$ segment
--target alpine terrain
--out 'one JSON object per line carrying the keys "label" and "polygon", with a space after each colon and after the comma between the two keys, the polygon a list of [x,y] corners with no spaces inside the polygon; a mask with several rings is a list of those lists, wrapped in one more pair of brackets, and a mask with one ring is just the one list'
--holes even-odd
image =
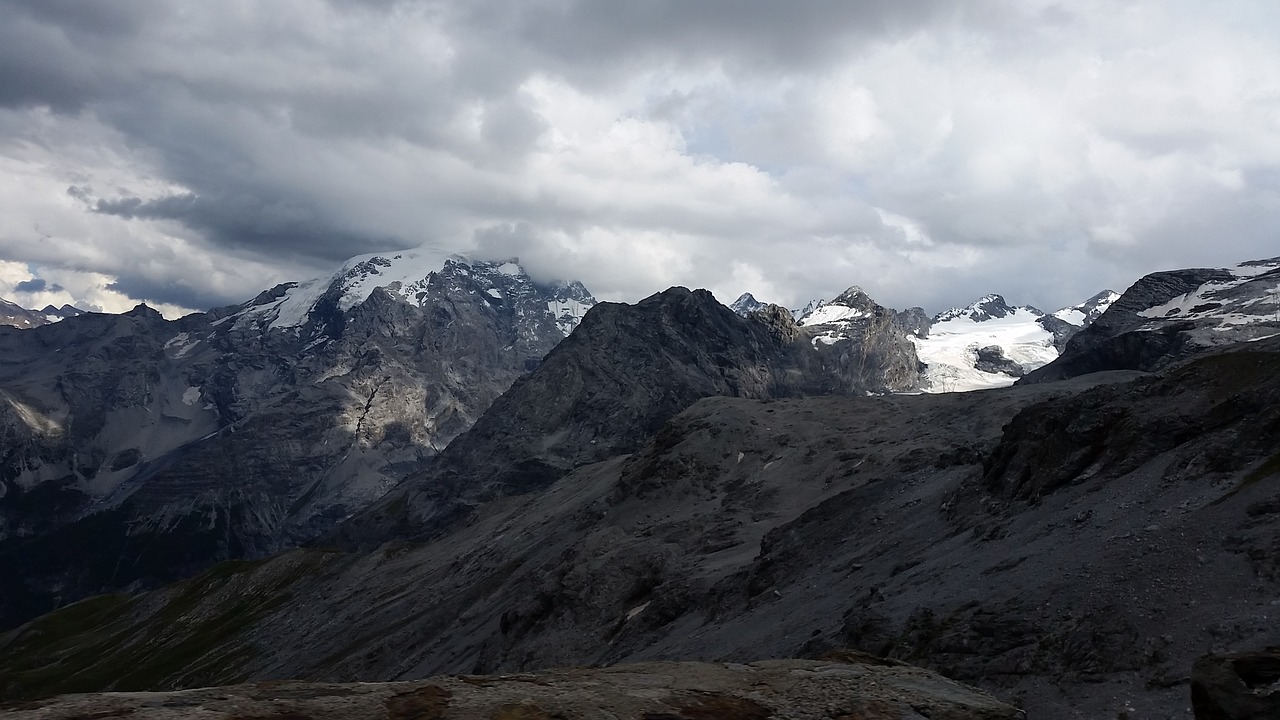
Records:
{"label": "alpine terrain", "polygon": [[[172,708],[224,718],[362,717],[587,717],[598,710],[633,718],[1007,718],[1176,718],[1267,718],[1280,706],[1280,609],[1280,257],[1227,268],[1152,273],[1122,293],[1047,315],[994,297],[936,316],[881,307],[857,287],[797,314],[775,305],[726,307],[705,291],[672,288],[634,304],[596,303],[563,339],[538,356],[522,322],[559,330],[556,300],[511,265],[450,260],[419,286],[394,272],[407,255],[351,263],[320,292],[311,284],[277,288],[244,305],[167,324],[145,309],[2,334],[7,443],[6,526],[5,585],[30,594],[62,592],[93,559],[136,538],[177,551],[242,532],[254,551],[160,588],[127,588],[60,607],[0,634],[0,695],[28,717],[173,717]],[[438,436],[445,388],[459,407],[479,357],[509,358],[507,387]],[[73,442],[88,386],[118,414]],[[101,369],[95,385],[59,357],[61,334]],[[98,450],[136,431],[139,469]],[[155,455],[177,426],[202,434]],[[481,345],[474,328],[504,329],[503,344]],[[258,500],[280,485],[291,488],[277,506]],[[145,693],[44,699],[58,693]],[[921,392],[1010,384],[971,392]]]}
{"label": "alpine terrain", "polygon": [[245,304],[169,321],[143,305],[124,315],[87,314],[28,330],[0,328],[0,564],[0,627],[88,594],[151,585],[187,575],[222,560],[263,555],[310,540],[375,500],[474,423],[490,404],[570,332],[595,300],[579,283],[539,286],[514,262],[480,262],[423,249],[353,258],[329,277],[271,288]]}

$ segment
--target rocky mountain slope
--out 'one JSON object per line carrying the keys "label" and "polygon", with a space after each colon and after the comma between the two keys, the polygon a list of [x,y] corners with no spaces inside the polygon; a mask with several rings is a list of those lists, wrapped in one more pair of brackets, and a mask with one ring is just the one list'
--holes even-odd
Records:
{"label": "rocky mountain slope", "polygon": [[[1202,271],[1146,277],[1093,323],[1118,328],[1131,315],[1147,319],[1135,330],[1145,367],[972,393],[908,394],[920,368],[910,336],[918,314],[881,308],[855,288],[797,321],[774,305],[741,317],[704,292],[674,288],[633,306],[602,304],[587,313],[575,331],[430,462],[405,469],[403,482],[308,549],[220,565],[188,580],[146,593],[106,595],[66,607],[0,635],[0,694],[13,699],[69,690],[166,689],[288,678],[318,681],[410,680],[439,675],[670,660],[744,662],[763,657],[815,657],[842,646],[916,663],[989,690],[1037,718],[1188,717],[1191,664],[1201,655],[1280,645],[1273,614],[1280,591],[1280,337],[1266,331],[1278,260],[1204,280]],[[326,327],[331,344],[373,319],[418,308],[397,298],[403,283],[343,309],[340,290],[302,325],[282,324],[265,337],[295,337]],[[153,317],[139,310],[81,353],[104,361],[150,347],[196,354],[203,335],[173,343]],[[280,323],[293,297],[287,287],[205,321],[212,327]],[[10,399],[6,422],[54,437],[59,418]],[[1175,311],[1184,342],[1143,344],[1150,313]],[[14,579],[41,578],[17,553],[5,558]],[[141,365],[141,377],[118,377],[119,397],[154,380]],[[68,557],[99,549],[58,536]]]}
{"label": "rocky mountain slope", "polygon": [[1138,280],[1083,332],[1072,338],[1057,361],[1029,374],[1022,382],[1045,382],[1108,369],[1155,370],[1206,348],[1280,335],[1280,257],[1216,269],[1191,269],[1153,273]]}
{"label": "rocky mountain slope", "polygon": [[[814,656],[843,645],[917,663],[992,691],[1037,718],[1186,717],[1190,666],[1204,652],[1279,644],[1272,603],[1280,590],[1280,516],[1275,481],[1280,470],[1280,338],[1195,357],[1152,375],[1114,373],[1060,383],[941,395],[701,399],[662,425],[638,450],[576,467],[542,489],[477,502],[423,543],[392,541],[370,552],[296,551],[262,562],[224,566],[182,584],[136,597],[108,596],[67,608],[0,637],[0,674],[11,697],[52,690],[124,687],[126,667],[153,689],[287,677],[328,681],[412,679],[453,672],[509,672],[556,666],[676,659],[747,661],[760,656]],[[502,448],[498,434],[480,445]]]}
{"label": "rocky mountain slope", "polygon": [[419,250],[355,258],[328,278],[276,287],[245,304],[167,322],[145,306],[123,315],[89,314],[30,330],[0,329],[0,580],[0,627],[91,592],[166,582],[229,558],[261,556],[315,537],[374,500],[469,427],[514,380],[534,367],[572,328],[594,300],[580,284],[538,286],[513,262],[475,262]]}
{"label": "rocky mountain slope", "polygon": [[25,329],[47,325],[71,317],[83,314],[85,312],[69,305],[64,305],[60,308],[56,308],[50,305],[41,310],[29,310],[0,297],[0,326],[6,326]]}
{"label": "rocky mountain slope", "polygon": [[543,365],[504,394],[468,433],[461,436],[421,473],[411,476],[369,510],[343,524],[334,540],[346,547],[369,548],[391,538],[421,538],[448,524],[475,504],[499,495],[540,491],[575,468],[636,450],[668,420],[703,397],[720,396],[762,399],[806,395],[857,394],[900,391],[914,387],[916,363],[911,346],[892,325],[892,314],[872,307],[853,324],[841,325],[842,340],[826,343],[829,324],[800,328],[783,308],[771,306],[744,319],[718,303],[708,291],[673,288],[631,306],[605,303],[590,312],[576,331],[547,356]]}

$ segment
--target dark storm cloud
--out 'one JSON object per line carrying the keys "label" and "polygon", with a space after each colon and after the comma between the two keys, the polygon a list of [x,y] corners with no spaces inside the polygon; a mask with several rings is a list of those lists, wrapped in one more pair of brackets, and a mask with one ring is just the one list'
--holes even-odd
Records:
{"label": "dark storm cloud", "polygon": [[15,284],[14,288],[20,292],[39,292],[45,290],[48,284],[44,279],[36,278],[26,281],[22,281]]}
{"label": "dark storm cloud", "polygon": [[[210,17],[188,21],[161,2],[91,3],[3,0],[0,7],[11,20],[0,31],[0,105],[43,105],[68,114],[89,109],[140,147],[148,148],[166,177],[191,193],[149,200],[127,198],[99,200],[95,211],[125,217],[179,221],[215,245],[286,254],[302,253],[338,260],[358,252],[423,241],[423,237],[391,237],[395,229],[352,221],[346,198],[332,196],[333,188],[310,188],[287,169],[313,142],[408,143],[472,165],[516,162],[543,133],[546,124],[510,92],[540,67],[606,82],[619,77],[629,63],[660,55],[681,62],[735,55],[738,63],[791,66],[815,63],[850,41],[913,26],[943,2],[813,2],[785,6],[770,2],[583,2],[365,3],[358,12],[334,3],[331,20],[361,22],[360,14],[403,13],[407,23],[433,17],[442,22],[456,57],[440,72],[418,70],[413,52],[395,53],[335,34],[311,32],[317,13],[310,5],[259,6],[251,27],[228,22],[227,31],[183,25]],[[460,198],[448,188],[422,188],[449,203],[438,225],[423,227],[428,236],[449,231],[448,214],[491,207],[502,200],[479,193]],[[458,111],[479,98],[489,100],[477,139],[468,144],[447,128]],[[271,144],[273,132],[293,139],[292,147]],[[526,207],[513,219],[536,218],[541,210]],[[191,36],[190,47],[174,47],[172,37]]]}
{"label": "dark storm cloud", "polygon": [[193,194],[172,195],[150,200],[133,197],[98,200],[94,205],[94,212],[130,219],[164,220],[175,221],[217,240],[218,244],[227,247],[259,251],[272,247],[297,249],[304,248],[323,255],[347,257],[364,243],[384,246],[393,239],[385,238],[376,239],[342,232],[335,223],[324,217],[312,202],[292,202],[280,197],[273,198],[242,192],[209,199]]}
{"label": "dark storm cloud", "polygon": [[165,303],[184,308],[209,309],[227,304],[214,295],[179,281],[164,279],[159,280],[126,273],[117,280],[107,284],[106,289],[149,304]]}

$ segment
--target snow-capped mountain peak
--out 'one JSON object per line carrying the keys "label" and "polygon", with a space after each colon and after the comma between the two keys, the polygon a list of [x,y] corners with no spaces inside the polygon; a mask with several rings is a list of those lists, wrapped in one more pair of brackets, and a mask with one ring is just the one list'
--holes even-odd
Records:
{"label": "snow-capped mountain peak", "polygon": [[858,286],[852,286],[831,301],[813,301],[803,310],[796,321],[802,326],[812,326],[839,323],[870,316],[880,306]]}
{"label": "snow-capped mountain peak", "polygon": [[1037,317],[1045,314],[1032,306],[1010,306],[1002,295],[996,294],[989,294],[963,308],[952,308],[937,315],[934,319],[935,323],[946,322],[960,318],[966,318],[974,322],[984,322],[991,319],[997,319],[1006,317],[1019,311],[1023,311]]}
{"label": "snow-capped mountain peak", "polygon": [[749,291],[739,296],[734,302],[729,305],[730,309],[740,316],[745,317],[751,313],[765,308],[767,304],[757,300]]}
{"label": "snow-capped mountain peak", "polygon": [[520,312],[536,312],[543,306],[563,335],[567,336],[596,301],[580,282],[557,282],[548,287],[537,286],[515,258],[496,261],[478,261],[459,254],[446,254],[429,246],[389,253],[361,255],[350,259],[331,275],[299,283],[289,283],[262,294],[236,315],[257,322],[267,321],[271,328],[300,328],[306,324],[322,302],[343,313],[367,300],[376,288],[381,288],[412,305],[420,307],[434,283],[446,283],[480,296],[483,302],[500,304],[520,303]]}
{"label": "snow-capped mountain peak", "polygon": [[554,284],[549,290],[548,309],[556,320],[558,327],[566,337],[570,334],[590,308],[596,304],[596,300],[581,282],[576,281],[568,282],[561,281]]}

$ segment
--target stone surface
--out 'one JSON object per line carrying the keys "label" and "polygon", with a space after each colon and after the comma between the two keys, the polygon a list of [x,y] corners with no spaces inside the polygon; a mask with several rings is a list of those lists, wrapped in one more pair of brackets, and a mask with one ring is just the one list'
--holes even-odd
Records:
{"label": "stone surface", "polygon": [[1201,657],[1196,661],[1191,678],[1191,698],[1197,720],[1267,720],[1280,717],[1280,648],[1271,648],[1266,650],[1218,655],[1212,654]]}
{"label": "stone surface", "polygon": [[844,661],[774,660],[747,664],[647,663],[598,669],[570,669],[511,675],[438,677],[416,682],[353,684],[275,682],[163,693],[127,693],[64,696],[48,700],[0,705],[0,717],[31,720],[83,720],[87,718],[127,717],[136,720],[511,720],[623,718],[630,720],[745,720],[829,718],[868,720],[1013,720],[1022,714],[988,695],[919,668],[846,653]]}
{"label": "stone surface", "polygon": [[1024,374],[1022,366],[1005,356],[1002,347],[995,345],[977,349],[977,359],[975,363],[975,368],[982,372],[1006,374],[1012,377],[1019,377]]}

